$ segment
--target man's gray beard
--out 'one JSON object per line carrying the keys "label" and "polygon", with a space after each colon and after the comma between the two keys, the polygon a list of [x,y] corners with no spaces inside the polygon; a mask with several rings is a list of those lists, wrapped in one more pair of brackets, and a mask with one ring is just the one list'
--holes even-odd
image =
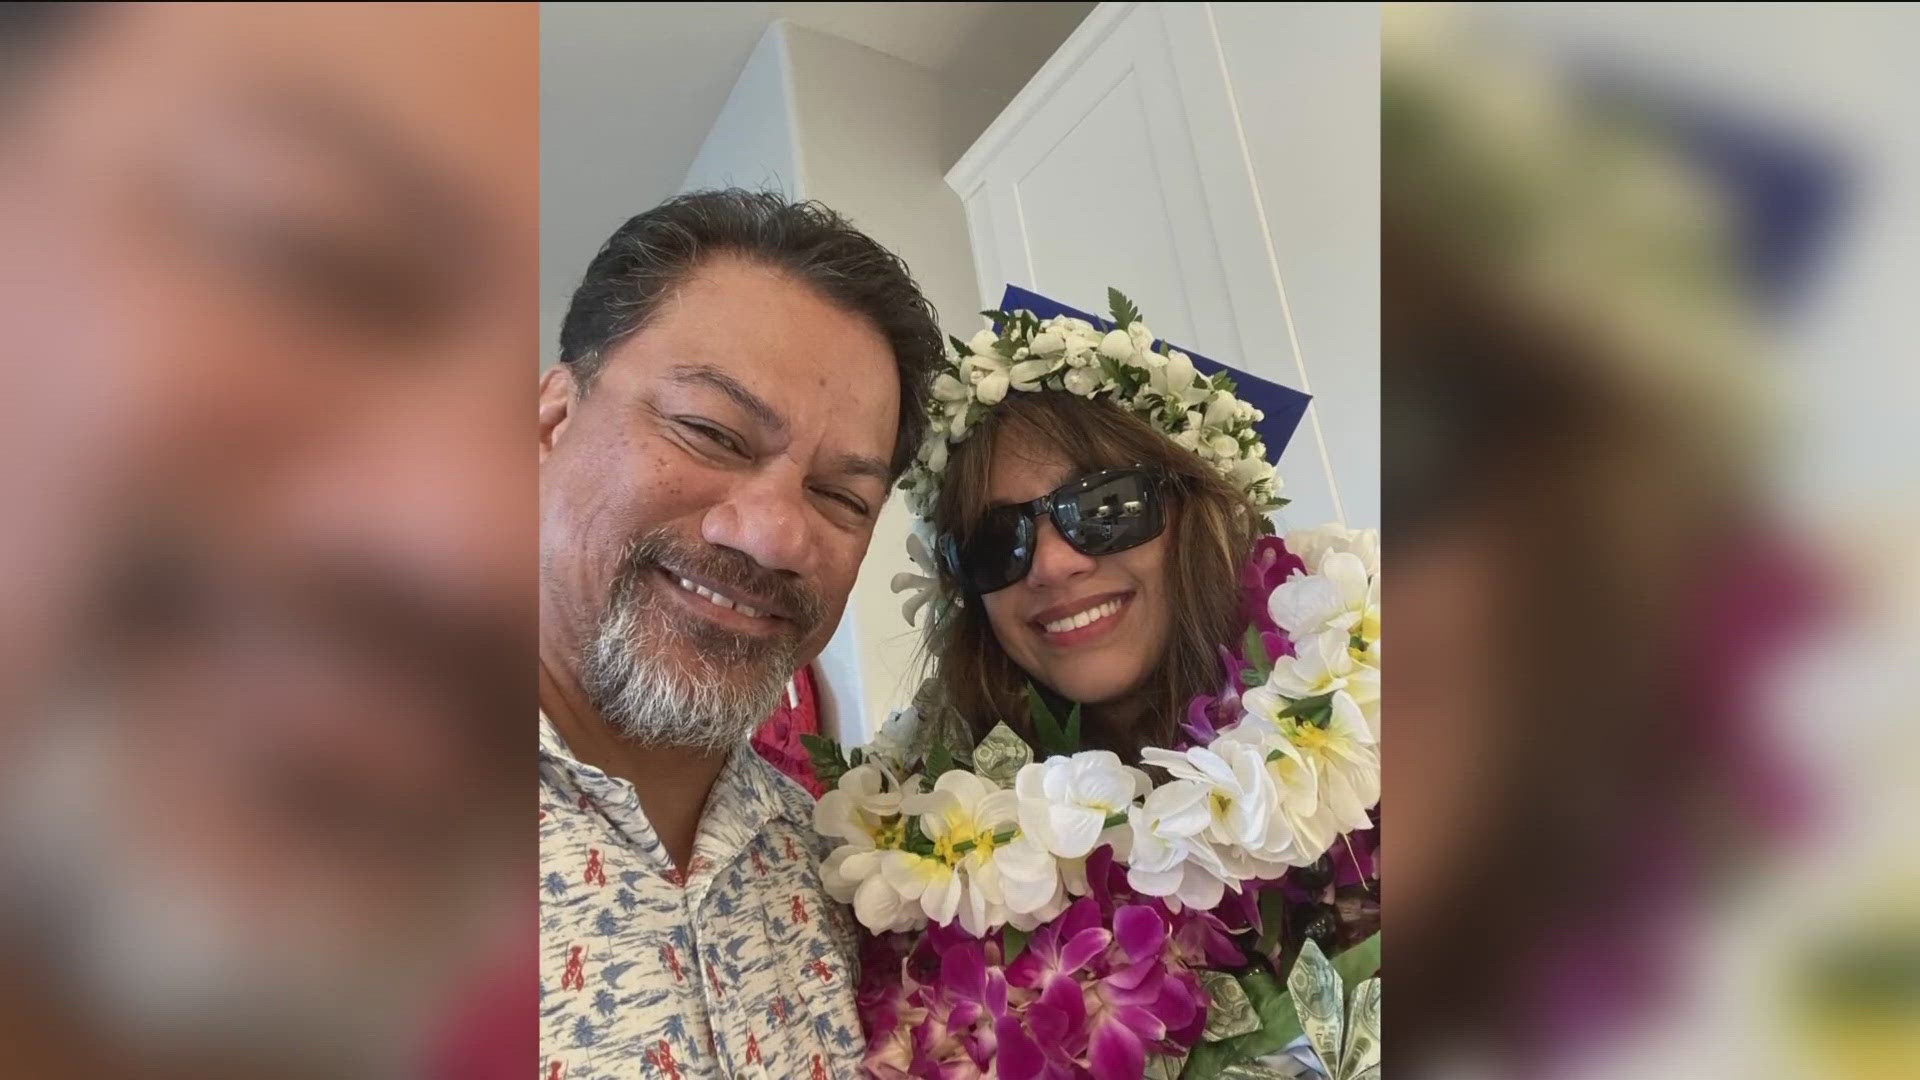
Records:
{"label": "man's gray beard", "polygon": [[644,744],[723,752],[743,742],[771,714],[796,666],[799,634],[788,634],[774,640],[734,633],[669,608],[670,601],[658,596],[659,582],[642,582],[654,570],[644,541],[626,555],[595,637],[582,660],[581,687],[604,718],[628,736]]}

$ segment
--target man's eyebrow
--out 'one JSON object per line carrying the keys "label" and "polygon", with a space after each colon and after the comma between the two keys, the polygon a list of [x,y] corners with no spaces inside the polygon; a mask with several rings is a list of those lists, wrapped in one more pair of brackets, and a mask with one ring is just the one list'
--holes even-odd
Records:
{"label": "man's eyebrow", "polygon": [[677,382],[703,385],[727,397],[766,427],[777,432],[786,431],[786,420],[766,402],[725,371],[708,365],[675,365],[670,375]]}
{"label": "man's eyebrow", "polygon": [[894,472],[888,463],[876,457],[855,453],[846,453],[834,458],[830,463],[831,470],[840,475],[854,477],[870,477],[878,480],[884,485],[890,485],[894,478]]}

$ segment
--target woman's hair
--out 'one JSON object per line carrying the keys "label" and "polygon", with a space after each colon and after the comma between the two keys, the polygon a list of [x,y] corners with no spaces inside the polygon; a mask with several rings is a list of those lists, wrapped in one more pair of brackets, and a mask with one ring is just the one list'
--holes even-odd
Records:
{"label": "woman's hair", "polygon": [[[1241,633],[1239,574],[1259,533],[1259,512],[1238,488],[1202,459],[1111,402],[1051,391],[1012,393],[952,452],[932,514],[935,530],[967,542],[987,508],[996,457],[1018,448],[1049,447],[1082,473],[1139,464],[1160,470],[1168,505],[1165,595],[1170,599],[1170,625],[1165,657],[1136,692],[1146,706],[1124,730],[1102,730],[1090,723],[1083,725],[1084,746],[1111,750],[1131,760],[1143,746],[1170,745],[1194,695],[1218,692],[1224,676],[1217,647]],[[937,628],[927,647],[949,700],[979,738],[1000,721],[1032,740],[1025,686],[1030,680],[998,643],[979,596],[968,596]],[[943,566],[944,587],[957,594],[960,588]]]}

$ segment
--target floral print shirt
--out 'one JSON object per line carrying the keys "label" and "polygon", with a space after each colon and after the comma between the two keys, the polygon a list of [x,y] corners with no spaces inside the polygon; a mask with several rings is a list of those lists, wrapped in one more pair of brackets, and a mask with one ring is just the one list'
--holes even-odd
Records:
{"label": "floral print shirt", "polygon": [[733,754],[708,797],[688,871],[682,876],[644,816],[632,784],[572,758],[545,716],[540,720],[540,1080],[712,1079],[821,1080],[856,1077],[864,1044],[855,1004],[855,945],[848,914],[827,896],[819,874],[822,840],[812,830],[812,799],[745,746]]}

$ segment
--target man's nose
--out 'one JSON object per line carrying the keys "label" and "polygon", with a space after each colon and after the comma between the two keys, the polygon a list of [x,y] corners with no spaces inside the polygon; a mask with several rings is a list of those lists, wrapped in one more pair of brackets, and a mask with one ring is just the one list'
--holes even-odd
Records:
{"label": "man's nose", "polygon": [[702,538],[710,544],[740,551],[765,568],[806,578],[814,574],[818,555],[816,526],[807,502],[804,475],[795,467],[773,464],[741,477],[702,518]]}
{"label": "man's nose", "polygon": [[1078,551],[1069,544],[1054,525],[1050,517],[1042,517],[1036,524],[1034,557],[1032,567],[1026,579],[1029,585],[1039,588],[1058,587],[1069,583],[1074,579],[1092,571],[1097,564],[1095,559]]}

